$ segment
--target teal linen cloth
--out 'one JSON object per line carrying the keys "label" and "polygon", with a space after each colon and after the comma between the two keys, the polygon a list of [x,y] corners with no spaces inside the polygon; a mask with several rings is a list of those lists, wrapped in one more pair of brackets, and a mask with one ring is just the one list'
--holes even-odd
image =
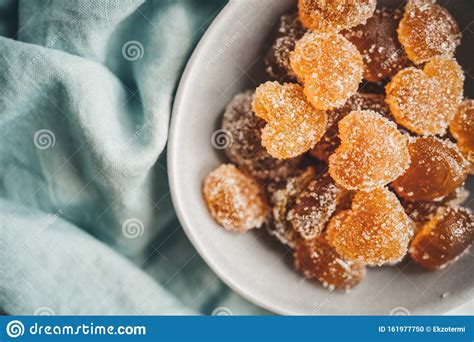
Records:
{"label": "teal linen cloth", "polygon": [[212,313],[253,314],[265,313],[228,289],[208,268],[187,240],[176,218],[170,199],[164,153],[173,98],[180,76],[193,47],[217,13],[225,5],[223,1],[202,0],[186,1],[174,0],[147,2],[136,0],[0,0],[0,309],[9,314],[206,314]]}

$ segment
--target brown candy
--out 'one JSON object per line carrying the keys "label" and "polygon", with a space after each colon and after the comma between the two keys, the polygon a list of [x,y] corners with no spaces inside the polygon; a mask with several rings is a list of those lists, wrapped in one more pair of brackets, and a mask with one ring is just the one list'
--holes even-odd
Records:
{"label": "brown candy", "polygon": [[410,67],[399,72],[386,87],[386,100],[394,117],[399,124],[420,135],[441,135],[445,133],[449,123],[453,118],[462,99],[464,76],[458,63],[452,59],[443,59],[437,57],[425,65],[423,70]]}
{"label": "brown candy", "polygon": [[403,208],[394,194],[385,188],[368,192],[358,191],[354,197],[351,210],[343,211],[333,217],[328,225],[327,232],[329,241],[336,249],[338,253],[350,259],[357,260],[370,265],[379,265],[397,262],[401,260],[407,251],[408,244],[413,233],[413,223],[405,213]]}
{"label": "brown candy", "polygon": [[225,229],[240,232],[244,232],[250,229],[261,227],[265,220],[268,212],[268,208],[261,194],[259,185],[251,178],[240,171],[233,164],[223,164],[208,175],[204,181],[203,192],[206,203],[210,213],[219,224]]}
{"label": "brown candy", "polygon": [[376,0],[327,0],[323,1],[317,0],[298,0],[298,8],[300,18],[304,26],[313,31],[322,32],[337,32],[366,22],[366,20],[372,16],[376,6]]}
{"label": "brown candy", "polygon": [[367,81],[374,82],[379,82],[385,79],[390,78],[402,69],[411,64],[408,58],[398,40],[397,31],[398,25],[402,15],[402,11],[392,9],[385,7],[375,9],[374,15],[367,20],[366,24],[357,26],[343,33],[345,37],[351,41],[358,49],[362,55],[364,63],[364,77]]}
{"label": "brown candy", "polygon": [[290,64],[290,54],[294,49],[296,43],[307,31],[302,25],[297,14],[286,14],[281,17],[277,26],[273,34],[272,44],[264,60],[267,73],[272,77],[281,82],[290,81],[296,81],[296,76],[293,71]]}
{"label": "brown candy", "polygon": [[288,213],[288,219],[291,223],[294,229],[305,239],[312,239],[321,234],[326,224],[339,206],[344,203],[348,195],[347,191],[337,186],[328,173],[324,173],[309,183],[301,192],[297,194],[295,203],[293,207]]}
{"label": "brown candy", "polygon": [[356,47],[341,34],[313,33],[307,33],[304,37],[297,42],[295,49],[290,56],[291,67],[301,82],[304,83],[304,92],[313,107],[320,110],[325,110],[340,107],[347,101],[349,97],[356,93],[358,86],[362,79],[363,69],[363,64],[362,57]]}
{"label": "brown candy", "polygon": [[360,262],[350,260],[341,256],[327,240],[323,235],[312,240],[300,240],[296,245],[294,252],[295,268],[302,273],[306,278],[319,280],[318,281],[330,290],[349,290],[358,284],[365,277],[366,269],[364,265]]}
{"label": "brown candy", "polygon": [[400,200],[408,216],[412,219],[415,224],[415,233],[417,233],[422,226],[433,218],[439,208],[444,207],[455,207],[463,204],[467,199],[470,193],[464,187],[460,187],[438,201],[409,201],[402,198]]}
{"label": "brown candy", "polygon": [[327,119],[324,111],[315,110],[307,101],[303,93],[303,89],[300,85],[287,83],[282,85],[277,82],[266,82],[258,87],[253,102],[253,109],[257,116],[265,120],[267,124],[262,130],[262,144],[266,149],[269,154],[278,159],[285,159],[297,157],[312,148],[325,132]]}
{"label": "brown candy", "polygon": [[403,18],[400,23],[398,31],[398,36],[401,43],[404,47],[408,56],[414,63],[419,64],[430,61],[435,57],[442,57],[449,58],[453,57],[456,47],[460,44],[461,34],[457,24],[448,11],[439,5],[427,0],[411,0],[407,4]]}
{"label": "brown candy", "polygon": [[315,169],[310,167],[303,171],[300,171],[299,175],[291,177],[279,177],[268,183],[266,190],[271,209],[267,225],[267,229],[270,235],[274,236],[282,243],[292,248],[295,246],[296,239],[299,238],[297,231],[293,227],[287,218],[288,212],[294,205],[296,197],[308,184],[315,176]]}
{"label": "brown candy", "polygon": [[463,184],[468,174],[468,164],[453,142],[432,137],[420,137],[412,139],[409,145],[411,164],[407,171],[391,184],[399,196],[411,201],[432,201],[447,195]]}
{"label": "brown candy", "polygon": [[370,190],[381,187],[398,178],[408,167],[410,163],[410,158],[408,150],[408,139],[398,131],[395,123],[372,111],[353,111],[339,122],[339,137],[342,143],[329,158],[329,173],[338,184],[349,190]]}
{"label": "brown candy", "polygon": [[266,124],[264,120],[256,116],[252,109],[253,91],[245,91],[244,93],[237,94],[227,106],[223,116],[222,126],[223,132],[227,135],[223,138],[229,139],[224,141],[225,152],[230,161],[234,163],[257,179],[266,179],[274,177],[277,175],[290,175],[295,173],[298,160],[291,159],[283,161],[275,158],[268,154],[261,144],[261,131]]}
{"label": "brown candy", "polygon": [[366,110],[371,110],[376,112],[387,118],[391,119],[390,111],[387,104],[386,105],[384,95],[380,94],[356,93],[341,107],[333,110],[327,111],[327,129],[325,134],[310,152],[310,154],[316,158],[327,162],[330,156],[340,144],[340,140],[338,136],[338,125],[339,121],[353,111]]}
{"label": "brown candy", "polygon": [[457,260],[467,248],[471,245],[474,238],[474,216],[470,210],[462,207],[444,208],[439,209],[435,217],[426,224],[413,240],[410,247],[410,255],[414,261],[426,268],[431,269],[440,269]]}

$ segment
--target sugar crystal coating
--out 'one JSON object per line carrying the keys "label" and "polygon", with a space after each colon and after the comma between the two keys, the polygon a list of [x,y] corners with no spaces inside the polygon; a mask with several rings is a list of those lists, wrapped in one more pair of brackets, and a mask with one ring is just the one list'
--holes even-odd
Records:
{"label": "sugar crystal coating", "polygon": [[363,69],[363,65],[362,56],[354,45],[341,34],[313,33],[308,33],[296,43],[295,49],[290,56],[290,62],[293,69],[298,78],[304,85],[304,91],[309,101],[315,109],[325,110],[340,107],[347,101],[347,99],[357,92],[358,86],[362,79]]}
{"label": "sugar crystal coating", "polygon": [[294,205],[296,197],[315,177],[315,169],[310,167],[305,170],[300,171],[300,174],[290,177],[278,177],[272,180],[267,184],[266,189],[268,199],[271,209],[266,227],[269,234],[277,238],[282,243],[292,248],[295,246],[295,242],[299,237],[298,233],[287,219],[288,212]]}
{"label": "sugar crystal coating", "polygon": [[207,175],[204,182],[203,191],[206,204],[213,218],[225,229],[240,232],[244,232],[250,229],[261,227],[265,220],[268,212],[268,208],[261,193],[259,185],[251,178],[237,169],[233,164],[223,164]]}
{"label": "sugar crystal coating", "polygon": [[448,208],[462,205],[469,197],[469,191],[463,187],[459,187],[449,194],[435,201],[410,201],[400,198],[400,201],[410,219],[415,223],[415,234],[429,221],[433,218],[439,208],[443,207]]}
{"label": "sugar crystal coating", "polygon": [[408,2],[403,18],[400,23],[398,30],[398,37],[408,56],[414,63],[419,64],[430,61],[435,57],[443,57],[448,58],[453,57],[456,47],[460,44],[461,34],[456,22],[446,9],[437,4],[424,0],[413,0]]}
{"label": "sugar crystal coating", "polygon": [[316,279],[324,286],[331,290],[344,290],[348,291],[362,281],[366,274],[366,269],[363,263],[342,257],[327,240],[325,236],[320,236],[311,240],[299,240],[294,251],[294,260],[296,269],[302,273],[307,279]]}
{"label": "sugar crystal coating", "polygon": [[460,149],[469,161],[471,164],[471,173],[474,173],[474,100],[469,99],[462,102],[457,111],[453,119],[450,124],[450,131],[454,138],[455,138]]}
{"label": "sugar crystal coating", "polygon": [[266,124],[264,120],[256,116],[252,109],[253,91],[247,91],[237,94],[227,106],[223,116],[222,129],[232,136],[231,143],[226,145],[225,152],[230,161],[234,163],[257,179],[266,179],[285,174],[288,175],[295,173],[296,167],[298,161],[292,159],[283,161],[275,158],[270,155],[261,144],[261,131]]}
{"label": "sugar crystal coating", "polygon": [[457,260],[467,248],[471,245],[474,238],[474,217],[472,213],[469,209],[460,207],[452,208],[440,208],[433,219],[428,222],[414,238],[410,247],[410,255],[413,260],[424,267],[430,269],[440,269]]}
{"label": "sugar crystal coating", "polygon": [[333,217],[327,229],[328,240],[336,249],[338,253],[350,259],[361,261],[369,265],[379,265],[397,262],[401,260],[407,251],[408,244],[413,233],[413,223],[406,214],[400,203],[394,194],[385,188],[381,188],[369,192],[359,191],[354,197],[351,210],[343,211]]}
{"label": "sugar crystal coating", "polygon": [[302,25],[297,14],[286,14],[281,17],[277,26],[273,34],[272,44],[264,59],[267,73],[272,77],[280,81],[296,81],[296,76],[293,71],[290,64],[290,53],[294,50],[296,43],[307,31]]}
{"label": "sugar crystal coating", "polygon": [[304,26],[313,31],[320,32],[337,32],[363,23],[372,16],[376,6],[376,0],[298,0],[298,4],[299,16]]}
{"label": "sugar crystal coating", "polygon": [[453,118],[462,99],[463,91],[464,76],[458,63],[452,59],[434,58],[431,62],[427,63],[422,71],[412,67],[404,69],[397,74],[386,87],[386,100],[394,117],[399,124],[420,135],[441,135],[445,133],[449,123]]}
{"label": "sugar crystal coating", "polygon": [[327,128],[326,132],[321,139],[309,153],[316,158],[327,162],[330,156],[340,144],[340,140],[338,136],[338,125],[339,121],[353,111],[364,110],[372,110],[382,115],[387,118],[392,119],[387,103],[386,105],[384,94],[355,93],[342,107],[327,111]]}
{"label": "sugar crystal coating", "polygon": [[357,26],[343,33],[345,37],[351,41],[358,49],[362,55],[364,63],[364,78],[371,82],[378,82],[391,77],[403,68],[407,67],[410,63],[406,54],[398,41],[397,30],[402,14],[401,10],[382,7],[376,9],[374,15],[367,20],[366,24]]}
{"label": "sugar crystal coating", "polygon": [[326,224],[339,206],[341,202],[345,200],[347,195],[347,190],[337,186],[328,173],[320,175],[310,182],[301,192],[297,194],[295,202],[287,217],[297,232],[305,239],[312,239],[321,234]]}
{"label": "sugar crystal coating", "polygon": [[408,167],[410,163],[410,156],[408,150],[408,139],[398,131],[395,124],[381,115],[369,110],[364,111],[353,111],[339,122],[339,137],[342,143],[329,158],[329,173],[338,184],[350,190],[370,190],[381,187],[398,178]]}
{"label": "sugar crystal coating", "polygon": [[432,201],[447,195],[463,184],[467,177],[469,165],[458,149],[456,145],[447,140],[443,140],[433,137],[414,137],[408,146],[411,160],[411,164],[407,171],[391,184],[398,195],[408,200],[415,201]]}
{"label": "sugar crystal coating", "polygon": [[262,130],[262,144],[266,149],[269,154],[278,159],[284,159],[297,157],[312,148],[325,132],[327,119],[325,112],[316,110],[307,102],[303,92],[303,88],[297,84],[286,83],[282,85],[277,82],[266,82],[258,87],[253,102],[253,109],[257,116],[265,120],[267,124]]}

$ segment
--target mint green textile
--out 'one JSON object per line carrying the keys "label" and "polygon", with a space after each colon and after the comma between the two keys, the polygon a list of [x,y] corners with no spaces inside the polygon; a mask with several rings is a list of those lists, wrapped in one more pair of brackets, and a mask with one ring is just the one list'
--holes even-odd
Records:
{"label": "mint green textile", "polygon": [[223,1],[202,0],[186,1],[175,0],[146,2],[135,0],[32,0],[10,1],[0,0],[0,307],[6,314],[209,314],[217,308],[223,307],[234,314],[264,313],[229,290],[208,268],[185,237],[173,210],[169,193],[164,152],[173,97],[182,71],[196,43],[212,20],[224,5]]}

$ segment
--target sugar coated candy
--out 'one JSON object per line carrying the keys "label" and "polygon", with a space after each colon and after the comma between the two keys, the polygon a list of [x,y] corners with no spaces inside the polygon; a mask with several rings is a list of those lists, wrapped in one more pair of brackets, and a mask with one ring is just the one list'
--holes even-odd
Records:
{"label": "sugar coated candy", "polygon": [[295,241],[299,238],[299,234],[293,227],[287,218],[288,212],[294,205],[296,197],[315,177],[315,169],[309,166],[306,170],[300,170],[300,174],[290,177],[278,177],[270,181],[266,187],[266,191],[271,210],[266,227],[269,234],[277,238],[282,243],[292,248],[295,246]]}
{"label": "sugar coated candy", "polygon": [[232,164],[223,164],[208,175],[204,182],[203,190],[205,201],[210,212],[214,219],[225,229],[240,232],[244,232],[250,229],[261,227],[265,220],[268,212],[268,208],[261,193],[259,185],[250,177],[243,173]]}
{"label": "sugar coated candy", "polygon": [[230,161],[234,163],[257,179],[266,179],[274,177],[277,175],[290,175],[295,173],[298,160],[291,159],[287,160],[280,160],[273,157],[262,147],[261,140],[261,131],[266,124],[264,120],[256,116],[252,109],[253,91],[246,91],[242,93],[237,94],[227,106],[223,116],[222,127],[222,131],[224,142],[220,145],[225,148],[225,152]]}
{"label": "sugar coated candy", "polygon": [[262,130],[262,144],[266,149],[269,154],[278,159],[284,159],[297,157],[312,148],[325,132],[327,119],[325,111],[319,111],[315,109],[307,102],[303,92],[303,88],[297,84],[286,83],[282,85],[277,82],[266,82],[258,87],[253,102],[253,109],[257,116],[265,120],[267,124]]}
{"label": "sugar coated candy", "polygon": [[410,139],[412,140],[409,144],[409,151],[411,160],[411,164],[407,171],[392,183],[393,188],[399,196],[412,201],[433,201],[447,195],[463,184],[467,177],[469,168],[468,163],[462,155],[456,145],[448,140],[443,140],[433,137],[419,137]]}
{"label": "sugar coated candy", "polygon": [[408,56],[414,63],[419,64],[430,61],[435,57],[444,57],[448,58],[453,57],[456,47],[460,44],[461,34],[458,26],[456,22],[446,9],[437,4],[432,1],[426,0],[410,0],[406,6],[404,15],[400,23],[398,30],[398,37]]}
{"label": "sugar coated candy", "polygon": [[294,258],[295,266],[307,279],[315,279],[326,287],[331,290],[349,290],[359,283],[365,277],[366,271],[364,264],[358,261],[354,261],[341,256],[328,241],[324,235],[311,240],[299,240],[294,251]]}
{"label": "sugar coated candy", "polygon": [[294,205],[288,213],[288,219],[291,223],[296,231],[305,239],[311,239],[321,234],[327,223],[340,204],[348,195],[346,190],[336,185],[334,181],[327,173],[320,175],[310,182],[301,192],[297,194]]}
{"label": "sugar coated candy", "polygon": [[272,40],[272,44],[264,60],[267,73],[272,77],[282,82],[287,81],[296,81],[296,76],[293,71],[290,64],[290,53],[294,50],[296,43],[307,31],[302,25],[297,14],[286,14],[281,17],[273,34]]}
{"label": "sugar coated candy", "polygon": [[327,232],[329,241],[336,249],[338,253],[350,259],[357,260],[369,265],[379,265],[397,262],[401,260],[407,251],[408,244],[413,233],[413,223],[409,218],[395,195],[386,188],[381,188],[369,192],[359,191],[354,197],[351,210],[343,211],[333,217],[328,225]]}
{"label": "sugar coated candy", "polygon": [[425,65],[423,71],[412,67],[404,69],[397,74],[386,87],[386,100],[397,123],[414,132],[421,135],[441,135],[445,133],[450,122],[455,115],[458,107],[462,100],[463,93],[464,75],[458,63],[453,59],[435,58]]}
{"label": "sugar coated candy", "polygon": [[338,125],[339,121],[353,111],[364,110],[371,110],[376,112],[387,118],[391,118],[390,110],[387,105],[383,94],[355,93],[342,107],[327,111],[327,128],[326,132],[321,139],[310,152],[312,156],[320,160],[327,162],[330,156],[340,144],[340,140],[338,136]]}
{"label": "sugar coated candy", "polygon": [[366,24],[357,26],[343,33],[345,37],[351,41],[358,49],[362,55],[364,63],[364,77],[367,81],[374,82],[379,82],[390,78],[402,69],[410,65],[409,59],[398,41],[397,30],[399,22],[402,16],[402,11],[398,9],[393,9],[385,7],[376,8],[374,15],[368,19]]}
{"label": "sugar coated candy", "polygon": [[341,34],[315,33],[308,33],[296,43],[295,49],[290,56],[290,62],[293,70],[301,82],[304,83],[304,91],[309,101],[315,109],[325,110],[340,107],[356,92],[363,75],[363,65],[362,56],[354,45]]}
{"label": "sugar coated candy", "polygon": [[469,197],[469,191],[463,187],[459,187],[449,194],[435,201],[409,201],[402,198],[400,200],[408,216],[412,219],[415,224],[415,234],[422,228],[424,224],[431,220],[434,216],[440,207],[449,208],[459,206],[463,204]]}
{"label": "sugar coated candy", "polygon": [[396,125],[385,117],[370,110],[364,111],[353,111],[339,122],[339,137],[342,143],[329,158],[329,173],[339,185],[351,190],[370,190],[381,187],[398,178],[408,167],[410,163],[410,156],[408,150],[408,139],[398,131]]}
{"label": "sugar coated candy", "polygon": [[474,100],[469,99],[462,102],[457,111],[453,119],[450,124],[450,131],[454,138],[455,138],[460,149],[469,161],[471,164],[471,173],[474,173],[474,104]]}
{"label": "sugar coated candy", "polygon": [[313,31],[320,32],[337,32],[363,23],[372,16],[376,6],[376,0],[298,0],[298,9],[300,18],[304,26]]}
{"label": "sugar coated candy", "polygon": [[453,208],[440,208],[434,218],[428,222],[414,238],[410,247],[410,257],[417,263],[428,269],[440,269],[457,260],[467,248],[471,245],[474,238],[474,217],[470,209],[459,207]]}

